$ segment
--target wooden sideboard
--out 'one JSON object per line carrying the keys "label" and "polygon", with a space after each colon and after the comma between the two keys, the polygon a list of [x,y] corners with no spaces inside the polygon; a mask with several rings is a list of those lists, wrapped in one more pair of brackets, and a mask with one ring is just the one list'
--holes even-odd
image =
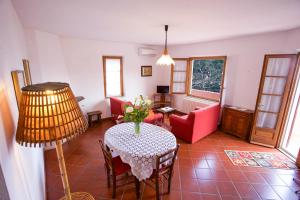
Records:
{"label": "wooden sideboard", "polygon": [[222,118],[221,130],[225,132],[236,136],[243,139],[248,140],[252,126],[253,121],[254,111],[237,107],[230,106],[226,105],[223,109]]}

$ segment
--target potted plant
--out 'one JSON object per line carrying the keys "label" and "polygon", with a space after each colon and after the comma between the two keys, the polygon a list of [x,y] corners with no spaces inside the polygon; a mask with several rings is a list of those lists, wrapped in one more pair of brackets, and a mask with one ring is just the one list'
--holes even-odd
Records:
{"label": "potted plant", "polygon": [[144,99],[142,95],[141,94],[139,98],[135,98],[134,104],[132,105],[125,105],[125,113],[124,120],[128,122],[134,122],[135,128],[135,133],[138,135],[140,132],[140,123],[144,121],[144,119],[148,116],[150,107],[152,103],[152,101],[148,99]]}

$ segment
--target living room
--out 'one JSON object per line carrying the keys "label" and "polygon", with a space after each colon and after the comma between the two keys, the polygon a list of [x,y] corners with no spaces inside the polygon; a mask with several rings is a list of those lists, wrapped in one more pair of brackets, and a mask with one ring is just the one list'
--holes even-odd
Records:
{"label": "living room", "polygon": [[[300,2],[296,0],[280,1],[211,1],[131,1],[117,2],[95,1],[43,1],[1,0],[0,5],[0,49],[1,54],[0,93],[0,144],[1,199],[58,199],[65,196],[67,200],[69,192],[86,192],[86,199],[234,199],[299,199],[299,183],[300,174],[298,170],[300,160],[297,116],[299,93],[298,85],[300,40]],[[132,106],[134,112],[139,112],[139,108],[132,105],[141,94],[148,114],[136,120],[143,121],[150,116],[148,123],[139,124],[141,138],[146,134],[144,124],[165,133],[164,137],[168,135],[173,147],[180,143],[177,155],[172,166],[173,174],[169,194],[166,182],[160,189],[150,187],[148,177],[139,177],[132,162],[120,156],[122,164],[130,165],[130,178],[113,193],[113,180],[108,188],[107,171],[99,140],[113,149],[108,137],[111,130],[125,131],[126,121],[134,122],[136,118],[131,118],[126,109]],[[25,136],[17,137],[21,129],[20,119],[28,120],[24,100],[35,88],[30,85],[47,82],[64,83],[79,100],[77,108],[85,118],[78,120],[83,123],[81,131],[68,132],[62,140],[49,133],[50,140],[32,135],[33,141]],[[222,63],[221,68],[209,68],[208,74],[217,69],[218,91],[207,90],[198,94],[195,73],[197,63],[213,61]],[[258,163],[256,167],[234,162],[233,153],[225,151],[264,153],[284,158],[280,166],[268,166]],[[154,95],[158,92],[160,101],[166,101],[165,96],[172,98],[165,106],[173,108],[172,114],[154,109],[156,101]],[[238,135],[238,119],[245,119],[245,115],[250,116],[244,135]],[[263,91],[268,79],[286,79],[281,83],[270,83],[273,92],[282,89],[280,94]],[[118,106],[119,114],[112,111],[111,96],[130,104]],[[156,63],[167,48],[170,59],[165,55],[163,62],[170,62],[162,66]],[[272,59],[278,60],[270,76],[268,66]],[[170,143],[154,140],[152,145],[161,142],[153,148]],[[234,121],[228,114],[243,113]],[[217,105],[214,112],[205,110],[212,104]],[[109,67],[117,63],[118,69],[109,71]],[[86,129],[89,117],[94,122]],[[146,100],[152,100],[149,112]],[[165,91],[158,91],[158,85],[164,87]],[[283,76],[283,67],[290,67]],[[265,113],[261,124],[261,112]],[[40,129],[46,123],[40,121]],[[29,87],[22,92],[22,86]],[[135,183],[128,183],[132,177]],[[55,84],[52,88],[63,86]],[[66,121],[74,118],[68,116]],[[229,130],[235,125],[234,131]],[[192,123],[189,117],[194,117]],[[37,126],[32,122],[36,131]]]}

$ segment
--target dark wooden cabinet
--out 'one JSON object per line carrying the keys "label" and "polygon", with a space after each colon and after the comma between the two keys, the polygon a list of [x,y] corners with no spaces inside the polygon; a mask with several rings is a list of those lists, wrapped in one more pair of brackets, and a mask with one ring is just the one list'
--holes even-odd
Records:
{"label": "dark wooden cabinet", "polygon": [[224,106],[222,116],[222,123],[221,127],[222,131],[226,132],[241,138],[244,139],[248,140],[249,138],[250,132],[252,125],[253,119],[253,115],[254,111],[246,109],[230,106]]}

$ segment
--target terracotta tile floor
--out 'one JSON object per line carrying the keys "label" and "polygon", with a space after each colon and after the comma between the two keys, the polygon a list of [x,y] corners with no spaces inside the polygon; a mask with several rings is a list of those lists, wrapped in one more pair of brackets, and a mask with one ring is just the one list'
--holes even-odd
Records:
{"label": "terracotta tile floor", "polygon": [[[232,200],[237,199],[253,200],[266,199],[278,199],[295,200],[299,199],[293,191],[300,189],[298,185],[293,182],[293,177],[300,177],[300,172],[296,170],[285,170],[261,168],[243,167],[237,167],[232,164],[224,153],[223,149],[240,150],[272,151],[276,150],[253,145],[224,133],[218,131],[192,145],[178,140],[181,145],[175,167],[175,171],[172,183],[172,190],[170,194],[161,196],[163,200],[182,200],[186,200],[199,199],[197,200],[213,199],[217,200],[224,199]],[[105,121],[95,127],[91,128],[84,134],[67,144],[63,144],[70,185],[72,191],[85,191],[90,193],[97,199],[111,199],[111,189],[107,189],[104,165],[104,161],[98,143],[98,139],[102,139],[105,132],[108,128],[114,125],[112,121]],[[47,185],[47,194],[48,200],[56,200],[63,195],[62,185],[55,150],[49,150],[45,152],[45,158]],[[117,199],[136,199],[134,184],[117,188]],[[155,191],[151,188],[142,184],[142,199],[155,199]]]}

